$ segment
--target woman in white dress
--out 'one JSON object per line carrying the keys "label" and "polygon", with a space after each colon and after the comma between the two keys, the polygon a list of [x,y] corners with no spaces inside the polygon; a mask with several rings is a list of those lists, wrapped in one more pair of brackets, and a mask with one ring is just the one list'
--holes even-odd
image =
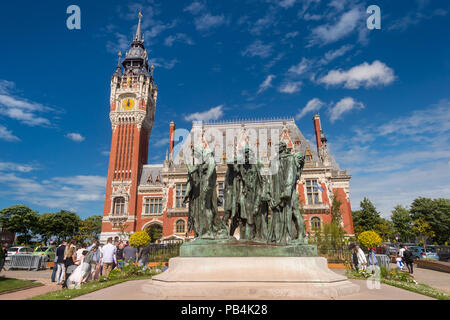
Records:
{"label": "woman in white dress", "polygon": [[365,255],[362,249],[358,246],[356,246],[356,249],[358,261],[358,265],[359,269],[365,271],[367,266],[367,260]]}

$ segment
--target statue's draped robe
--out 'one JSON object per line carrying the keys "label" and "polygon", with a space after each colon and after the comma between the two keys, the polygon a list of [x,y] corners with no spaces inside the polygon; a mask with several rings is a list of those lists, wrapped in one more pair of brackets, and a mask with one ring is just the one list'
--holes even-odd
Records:
{"label": "statue's draped robe", "polygon": [[195,238],[201,234],[200,226],[201,222],[202,199],[200,197],[200,169],[201,165],[187,165],[188,169],[188,181],[185,192],[185,197],[189,198],[188,217],[188,231],[190,232],[194,231]]}
{"label": "statue's draped robe", "polygon": [[227,236],[227,229],[225,225],[218,215],[216,183],[217,178],[215,160],[211,154],[207,154],[204,158],[202,164],[192,166],[188,165],[189,176],[188,185],[185,193],[189,200],[189,216],[193,226],[192,228],[198,237],[211,239],[218,238],[223,238]]}
{"label": "statue's draped robe", "polygon": [[279,166],[278,170],[273,170],[270,177],[271,185],[271,192],[272,198],[271,207],[272,211],[271,224],[268,237],[270,242],[285,244],[290,242],[292,238],[292,195],[295,190],[295,183],[294,160],[292,155],[287,153],[282,153],[279,157]]}
{"label": "statue's draped robe", "polygon": [[295,159],[293,163],[294,165],[294,171],[295,175],[294,179],[295,183],[292,195],[292,216],[294,220],[294,223],[296,227],[297,233],[295,240],[301,243],[304,243],[305,237],[305,229],[302,215],[300,209],[299,197],[296,190],[297,188],[297,181],[300,177],[303,169],[304,163],[304,156],[300,156],[296,155],[299,159]]}

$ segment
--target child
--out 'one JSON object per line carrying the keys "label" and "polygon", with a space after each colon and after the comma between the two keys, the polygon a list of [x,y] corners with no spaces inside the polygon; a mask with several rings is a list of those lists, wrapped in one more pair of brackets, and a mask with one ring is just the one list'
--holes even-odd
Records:
{"label": "child", "polygon": [[403,271],[404,265],[403,260],[402,262],[402,257],[399,255],[401,254],[397,255],[396,261],[397,263],[397,268],[401,271]]}

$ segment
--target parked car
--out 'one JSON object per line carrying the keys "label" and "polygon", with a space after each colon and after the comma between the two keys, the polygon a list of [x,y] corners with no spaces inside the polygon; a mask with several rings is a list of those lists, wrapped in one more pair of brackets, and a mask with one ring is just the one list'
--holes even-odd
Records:
{"label": "parked car", "polygon": [[438,246],[433,245],[429,247],[431,247],[435,249],[439,258],[440,261],[449,261],[450,259],[450,246],[444,246],[446,245]]}
{"label": "parked car", "polygon": [[56,253],[56,247],[54,246],[40,246],[36,248],[33,253],[35,255],[41,255],[46,256],[48,257],[48,261],[54,261],[54,260]]}
{"label": "parked car", "polygon": [[409,249],[412,253],[414,257],[414,259],[425,259],[423,258],[439,260],[439,257],[435,249],[430,247],[426,247],[426,252],[423,247],[416,246],[413,246],[409,247]]}
{"label": "parked car", "polygon": [[7,249],[7,254],[6,261],[7,261],[11,260],[11,256],[18,254],[31,254],[33,253],[33,249],[31,247],[19,246],[14,246]]}

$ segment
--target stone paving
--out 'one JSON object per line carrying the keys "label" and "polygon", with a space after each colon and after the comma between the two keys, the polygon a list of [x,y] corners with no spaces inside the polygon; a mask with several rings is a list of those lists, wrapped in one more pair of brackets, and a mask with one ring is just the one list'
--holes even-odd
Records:
{"label": "stone paving", "polygon": [[[351,282],[360,286],[360,292],[358,293],[346,296],[334,298],[330,298],[330,300],[435,300],[432,298],[388,285],[380,284],[380,289],[369,289],[366,284],[366,280],[356,280],[350,279]],[[146,283],[151,280],[137,280],[135,281],[129,281],[75,298],[74,300],[148,300],[148,295],[141,288]],[[219,297],[209,297],[198,299],[196,300],[213,300],[222,299]],[[195,300],[188,296],[184,297],[180,297],[179,300]]]}
{"label": "stone paving", "polygon": [[[44,286],[18,291],[13,293],[0,295],[0,300],[16,300],[25,299],[45,293],[61,289],[61,287],[50,281],[52,270],[48,269],[49,270],[33,271],[18,270],[2,271],[1,276],[27,280],[35,280],[44,284]],[[372,290],[368,289],[365,280],[355,280],[351,279],[350,281],[361,286],[358,294],[336,298],[339,300],[358,299],[377,300],[413,300],[418,299],[422,300],[431,298],[387,285],[381,284],[381,289],[376,289]],[[76,299],[145,299],[145,295],[139,292],[136,288],[149,280],[137,280],[135,281],[130,281],[97,291],[78,298]],[[442,272],[426,269],[414,268],[414,276],[417,281],[431,286],[438,289],[445,290],[450,292],[450,274]],[[345,269],[331,269],[338,274],[345,274]]]}

